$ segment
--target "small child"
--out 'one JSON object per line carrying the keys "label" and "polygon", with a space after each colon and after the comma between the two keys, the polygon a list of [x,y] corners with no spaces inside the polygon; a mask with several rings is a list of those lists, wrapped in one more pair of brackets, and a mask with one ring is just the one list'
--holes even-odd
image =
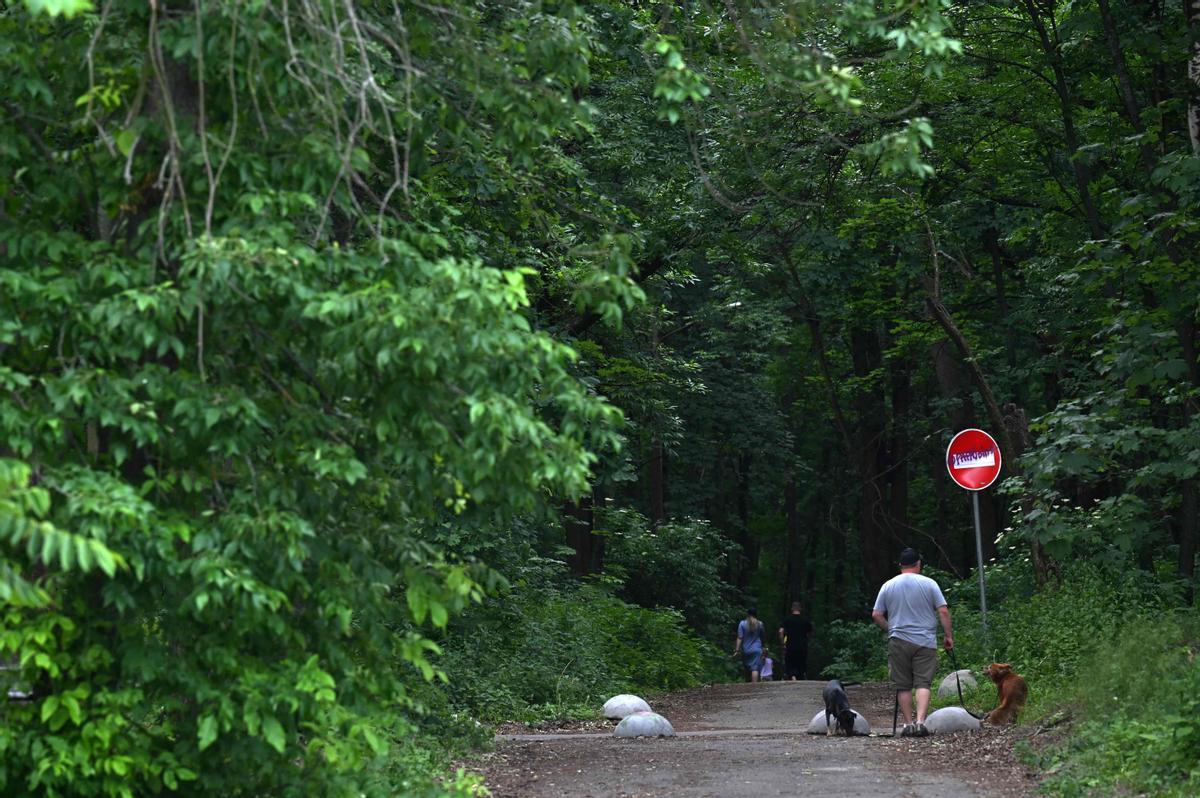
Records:
{"label": "small child", "polygon": [[763,649],[763,660],[760,675],[760,680],[765,681],[769,681],[773,679],[773,662],[765,648]]}

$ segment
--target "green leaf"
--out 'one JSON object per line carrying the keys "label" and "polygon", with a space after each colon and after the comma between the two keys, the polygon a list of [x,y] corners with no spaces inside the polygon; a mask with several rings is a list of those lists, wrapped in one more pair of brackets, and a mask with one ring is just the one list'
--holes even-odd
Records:
{"label": "green leaf", "polygon": [[406,599],[411,613],[416,623],[423,623],[428,611],[428,597],[422,589],[415,585],[410,585],[406,591]]}
{"label": "green leaf", "polygon": [[112,577],[115,575],[117,564],[113,554],[106,546],[98,541],[90,541],[92,550],[98,566],[107,576]]}
{"label": "green leaf", "polygon": [[263,737],[267,743],[279,753],[283,754],[286,742],[283,728],[277,719],[273,716],[265,716],[262,721],[262,729]]}
{"label": "green leaf", "polygon": [[218,726],[216,718],[210,715],[203,715],[198,723],[197,733],[199,750],[203,751],[213,744],[216,740],[218,735]]}
{"label": "green leaf", "polygon": [[66,708],[69,716],[71,720],[75,725],[79,725],[82,721],[82,711],[79,703],[74,697],[68,694],[63,697],[63,704]]}
{"label": "green leaf", "polygon": [[128,157],[137,139],[137,133],[131,129],[126,128],[118,131],[114,136],[114,140],[119,150],[123,156]]}
{"label": "green leaf", "polygon": [[363,736],[369,746],[376,755],[380,755],[386,752],[387,748],[386,743],[367,726],[363,726],[362,729]]}
{"label": "green leaf", "polygon": [[93,4],[88,0],[24,0],[26,6],[32,14],[45,14],[52,17],[60,16],[72,17],[80,13],[93,10]]}
{"label": "green leaf", "polygon": [[85,572],[91,571],[94,562],[92,552],[91,541],[81,537],[74,538],[74,544],[80,569]]}
{"label": "green leaf", "polygon": [[41,707],[40,716],[43,723],[49,720],[57,711],[60,705],[60,697],[57,695],[51,695],[46,698]]}
{"label": "green leaf", "polygon": [[74,566],[76,557],[75,556],[77,548],[74,544],[72,540],[68,539],[63,542],[59,549],[59,558],[62,570],[67,573],[72,570]]}

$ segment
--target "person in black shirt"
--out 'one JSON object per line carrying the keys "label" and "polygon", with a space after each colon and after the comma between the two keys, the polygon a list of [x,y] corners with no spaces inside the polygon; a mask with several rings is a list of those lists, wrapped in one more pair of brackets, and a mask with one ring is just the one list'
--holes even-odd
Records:
{"label": "person in black shirt", "polygon": [[813,631],[813,624],[801,615],[802,605],[798,601],[791,604],[791,612],[783,621],[778,631],[779,638],[784,647],[785,659],[785,680],[806,679],[807,649],[809,640]]}

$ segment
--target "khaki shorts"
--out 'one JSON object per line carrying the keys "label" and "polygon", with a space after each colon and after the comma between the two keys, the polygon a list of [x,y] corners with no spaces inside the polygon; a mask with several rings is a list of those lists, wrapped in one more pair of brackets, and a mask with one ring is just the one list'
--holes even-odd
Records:
{"label": "khaki shorts", "polygon": [[895,689],[904,690],[930,688],[937,669],[937,649],[924,647],[893,636],[888,642],[888,654],[889,676]]}

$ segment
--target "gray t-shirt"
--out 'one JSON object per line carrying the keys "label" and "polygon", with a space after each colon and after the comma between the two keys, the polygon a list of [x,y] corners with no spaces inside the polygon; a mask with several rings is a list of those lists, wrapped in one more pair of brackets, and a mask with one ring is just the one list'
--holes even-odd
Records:
{"label": "gray t-shirt", "polygon": [[948,604],[935,580],[916,573],[902,573],[886,582],[881,588],[873,609],[882,612],[887,616],[890,637],[896,637],[926,648],[937,648],[936,630],[938,623],[937,609]]}

